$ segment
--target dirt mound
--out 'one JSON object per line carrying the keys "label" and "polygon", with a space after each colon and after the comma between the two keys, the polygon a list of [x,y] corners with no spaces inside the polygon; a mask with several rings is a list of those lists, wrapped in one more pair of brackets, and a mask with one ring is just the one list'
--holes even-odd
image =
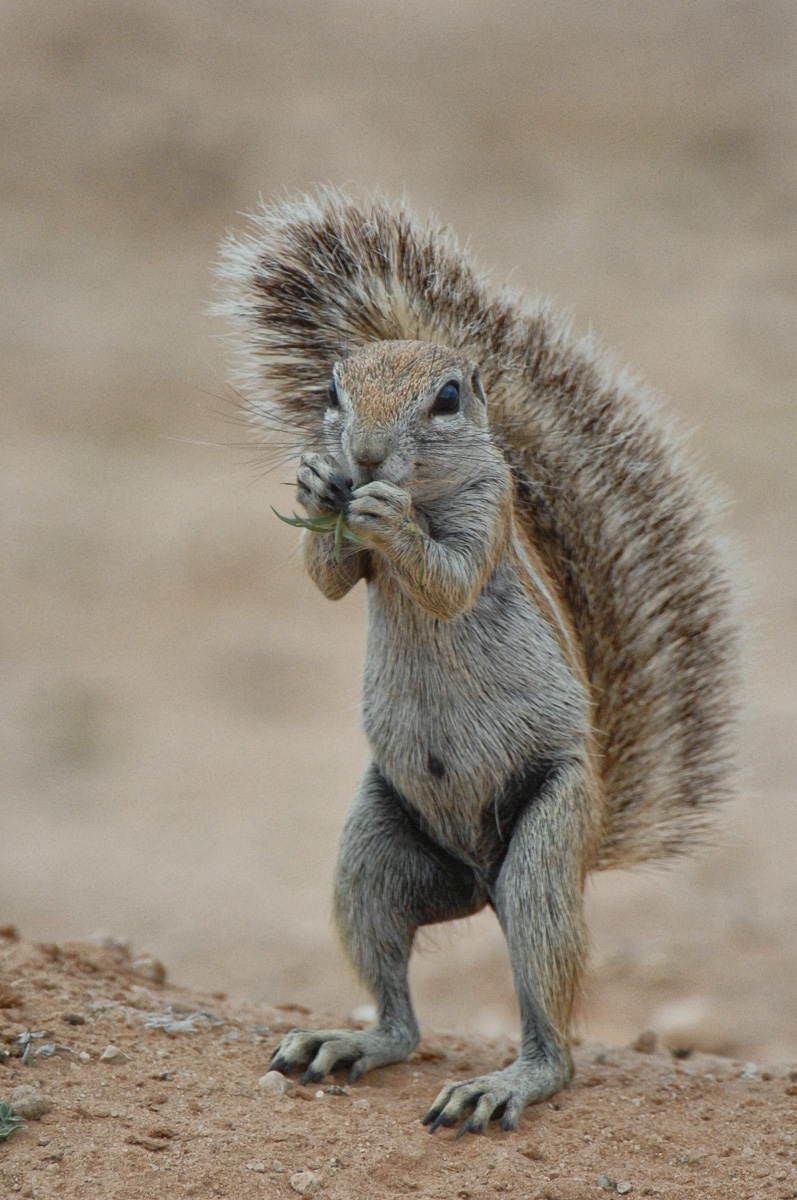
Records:
{"label": "dirt mound", "polygon": [[480,1043],[447,1035],[423,1041],[408,1063],[373,1073],[349,1088],[342,1078],[321,1087],[262,1080],[274,1045],[294,1023],[319,1024],[330,1019],[300,1008],[274,1008],[158,983],[161,965],[149,957],[134,958],[124,942],[32,944],[6,930],[0,944],[0,1100],[30,1115],[26,1126],[0,1143],[2,1195],[129,1198],[147,1195],[265,1197],[304,1195],[355,1200],[381,1196],[484,1197],[502,1194],[570,1200],[603,1189],[621,1194],[674,1197],[797,1197],[797,1072],[783,1065],[766,1068],[697,1053],[681,1059],[651,1048],[651,1038],[639,1039],[640,1050],[587,1044],[578,1047],[576,1082],[552,1102],[526,1111],[518,1133],[455,1139],[447,1130],[430,1137],[418,1121],[446,1078],[466,1076],[512,1060],[516,1047],[504,1038]]}

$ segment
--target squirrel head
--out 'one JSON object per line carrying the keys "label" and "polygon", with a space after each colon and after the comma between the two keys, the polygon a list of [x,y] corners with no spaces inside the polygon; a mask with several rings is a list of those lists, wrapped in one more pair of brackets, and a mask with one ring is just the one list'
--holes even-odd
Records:
{"label": "squirrel head", "polygon": [[489,438],[486,401],[477,366],[457,351],[442,346],[412,341],[381,341],[369,343],[335,365],[329,387],[329,401],[323,420],[324,436],[329,451],[343,463],[355,486],[378,478],[431,499],[461,486],[480,473],[487,453],[498,454]]}

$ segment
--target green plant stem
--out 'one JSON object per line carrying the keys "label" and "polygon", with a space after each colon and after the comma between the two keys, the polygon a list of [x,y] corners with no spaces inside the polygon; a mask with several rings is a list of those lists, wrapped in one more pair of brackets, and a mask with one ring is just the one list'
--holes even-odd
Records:
{"label": "green plant stem", "polygon": [[309,530],[315,533],[334,534],[334,549],[336,561],[340,560],[343,539],[362,544],[363,539],[353,532],[347,524],[344,512],[326,514],[319,517],[301,517],[294,513],[292,517],[287,517],[279,513],[272,505],[272,510],[281,521],[295,527]]}

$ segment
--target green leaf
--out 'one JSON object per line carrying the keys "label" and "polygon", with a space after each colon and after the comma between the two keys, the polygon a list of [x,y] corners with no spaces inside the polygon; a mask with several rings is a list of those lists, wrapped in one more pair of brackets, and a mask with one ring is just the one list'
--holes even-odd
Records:
{"label": "green leaf", "polygon": [[24,1127],[25,1123],[24,1119],[18,1114],[5,1102],[0,1102],[0,1141],[6,1140],[17,1129]]}
{"label": "green leaf", "polygon": [[334,532],[341,514],[330,514],[317,517],[301,517],[294,513],[292,517],[287,517],[279,513],[272,505],[272,510],[277,517],[285,523],[295,527],[308,529],[314,532]]}
{"label": "green leaf", "polygon": [[340,561],[341,553],[341,547],[344,529],[346,525],[344,512],[340,511],[335,525],[334,534],[334,553],[336,561]]}
{"label": "green leaf", "polygon": [[302,528],[317,533],[332,533],[334,537],[334,548],[336,560],[340,559],[341,548],[343,539],[362,544],[364,540],[347,526],[344,512],[326,514],[319,517],[301,517],[294,513],[292,517],[287,517],[280,513],[272,507],[272,511],[281,521],[294,527]]}

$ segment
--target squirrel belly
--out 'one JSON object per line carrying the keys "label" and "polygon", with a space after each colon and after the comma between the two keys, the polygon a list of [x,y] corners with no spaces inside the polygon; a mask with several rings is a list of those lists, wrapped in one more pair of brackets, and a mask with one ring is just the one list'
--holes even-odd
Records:
{"label": "squirrel belly", "polygon": [[[590,737],[588,696],[579,677],[570,667],[556,636],[531,602],[518,563],[507,558],[493,569],[471,609],[446,621],[427,612],[409,595],[386,580],[369,583],[368,634],[362,705],[363,724],[377,765],[442,844],[476,862],[494,852],[491,824],[503,835],[501,811],[519,778],[574,755],[586,755]],[[504,820],[510,822],[517,814],[507,811]]]}

